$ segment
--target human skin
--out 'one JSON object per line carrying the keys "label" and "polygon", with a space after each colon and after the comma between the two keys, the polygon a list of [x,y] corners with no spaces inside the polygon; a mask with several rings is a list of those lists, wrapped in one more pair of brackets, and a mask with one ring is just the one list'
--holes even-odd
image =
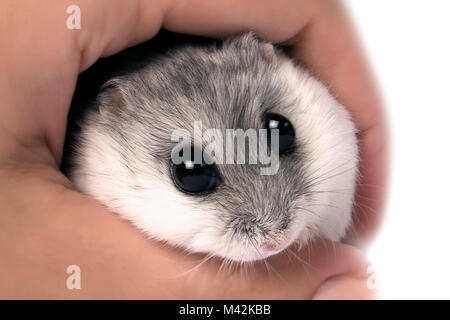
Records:
{"label": "human skin", "polygon": [[[386,136],[383,115],[378,94],[352,28],[339,2],[323,0],[246,0],[185,0],[123,1],[117,0],[75,1],[81,9],[81,30],[66,29],[66,8],[74,2],[62,0],[3,0],[0,4],[0,287],[0,298],[95,298],[169,298],[173,299],[220,298],[371,298],[375,294],[366,285],[367,265],[362,254],[354,245],[365,246],[375,234],[380,221],[386,175]],[[58,169],[62,154],[67,115],[78,74],[94,63],[99,57],[108,56],[154,36],[161,27],[174,31],[214,37],[222,37],[250,30],[260,33],[266,40],[288,46],[290,53],[323,80],[350,111],[359,130],[361,165],[354,217],[355,223],[345,244],[317,241],[300,252],[281,254],[255,265],[246,272],[220,269],[221,261],[214,259],[200,265],[201,255],[188,254],[147,239],[128,224],[93,200],[77,192]],[[82,274],[82,290],[67,290],[66,285],[66,267],[74,264],[80,266]]]}

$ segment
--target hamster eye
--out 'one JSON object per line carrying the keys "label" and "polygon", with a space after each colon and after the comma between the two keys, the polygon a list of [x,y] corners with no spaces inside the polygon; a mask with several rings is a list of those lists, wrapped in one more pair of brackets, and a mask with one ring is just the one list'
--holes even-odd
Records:
{"label": "hamster eye", "polygon": [[268,142],[270,146],[271,134],[270,130],[275,129],[279,129],[279,154],[287,154],[293,151],[295,142],[295,131],[293,126],[289,120],[283,116],[275,113],[268,113],[264,115],[264,122],[265,128],[269,130],[268,135]]}
{"label": "hamster eye", "polygon": [[178,153],[183,160],[181,164],[174,164],[172,161],[172,173],[175,184],[180,190],[186,193],[196,195],[205,195],[213,192],[221,182],[221,179],[219,173],[215,164],[208,164],[202,159],[202,163],[194,163],[194,156],[195,148],[191,146],[191,154],[187,157],[183,157],[183,149]]}

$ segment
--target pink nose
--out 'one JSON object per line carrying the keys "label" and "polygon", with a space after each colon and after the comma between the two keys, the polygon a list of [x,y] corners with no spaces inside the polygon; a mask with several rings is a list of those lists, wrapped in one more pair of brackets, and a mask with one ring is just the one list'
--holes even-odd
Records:
{"label": "pink nose", "polygon": [[262,246],[265,250],[270,251],[276,251],[280,249],[282,245],[279,243],[273,240],[268,240],[264,242]]}

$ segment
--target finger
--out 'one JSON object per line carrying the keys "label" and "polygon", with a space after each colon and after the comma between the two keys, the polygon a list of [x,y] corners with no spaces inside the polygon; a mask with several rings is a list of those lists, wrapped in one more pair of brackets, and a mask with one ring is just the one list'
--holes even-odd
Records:
{"label": "finger", "polygon": [[312,298],[314,300],[366,300],[371,299],[371,300],[379,298],[379,292],[375,290],[369,289],[367,283],[367,279],[361,279],[346,275],[345,276],[341,276],[328,280],[323,284],[320,287],[314,294]]}
{"label": "finger", "polygon": [[[267,261],[270,265],[269,274],[276,274],[271,277],[277,280],[275,284],[281,288],[269,288],[264,292],[269,292],[273,291],[285,294],[284,298],[300,298],[298,288],[303,288],[301,298],[310,298],[313,296],[319,297],[318,292],[323,297],[332,291],[325,291],[330,281],[334,281],[340,279],[339,285],[334,288],[345,288],[345,283],[349,284],[348,289],[341,292],[350,294],[349,289],[354,288],[359,290],[352,292],[356,298],[358,294],[366,294],[363,283],[370,276],[367,273],[368,264],[362,252],[348,245],[318,239],[308,247],[295,254],[289,250],[278,256],[273,257]],[[270,286],[270,281],[266,280],[261,282]],[[323,288],[321,292],[316,291],[318,287]],[[340,292],[336,290],[336,295]],[[276,272],[280,275],[278,278]],[[355,287],[354,284],[360,285]]]}
{"label": "finger", "polygon": [[298,252],[294,249],[285,251],[266,260],[256,262],[251,265],[235,265],[227,263],[219,259],[211,259],[199,266],[200,257],[192,266],[185,266],[190,272],[188,277],[179,277],[180,281],[184,281],[184,286],[197,289],[188,293],[187,298],[210,296],[221,299],[310,299],[322,285],[332,279],[343,277],[349,280],[358,280],[362,281],[367,278],[367,264],[361,252],[350,246],[333,242],[319,240]]}
{"label": "finger", "polygon": [[325,251],[325,259],[319,257],[321,263],[324,276],[321,283],[317,288],[311,298],[315,300],[346,299],[376,299],[380,297],[380,293],[375,285],[373,285],[373,272],[365,258],[361,252],[353,247],[348,245],[331,243],[325,244],[333,247],[336,252],[334,257],[330,257],[329,249]]}
{"label": "finger", "polygon": [[109,0],[91,1],[83,0],[77,2],[81,12],[81,30],[71,30],[66,27],[66,20],[70,17],[65,10],[74,3],[70,1],[23,1],[6,0],[1,2],[0,25],[0,83],[0,160],[12,158],[30,162],[40,161],[56,167],[61,158],[66,126],[66,118],[78,73],[93,63],[102,55],[112,54],[129,45],[149,38],[159,30],[164,8],[163,1],[129,1]]}
{"label": "finger", "polygon": [[[322,282],[311,298],[317,300],[344,299],[376,299],[379,295],[378,291],[374,290],[369,284],[370,273],[368,273],[368,264],[363,255],[360,251],[351,246],[334,243],[325,243],[328,247],[325,251],[325,258],[319,257],[320,263],[318,269],[323,272]],[[330,255],[330,252],[335,255]]]}

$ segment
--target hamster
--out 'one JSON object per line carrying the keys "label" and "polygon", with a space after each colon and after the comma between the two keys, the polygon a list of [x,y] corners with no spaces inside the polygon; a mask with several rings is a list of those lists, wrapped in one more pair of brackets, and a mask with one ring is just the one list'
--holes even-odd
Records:
{"label": "hamster", "polygon": [[[264,259],[282,251],[294,243],[301,246],[318,237],[338,241],[344,236],[351,222],[358,163],[356,129],[348,112],[310,72],[298,65],[277,47],[265,41],[255,33],[251,32],[206,45],[188,44],[166,50],[163,54],[146,60],[130,72],[113,77],[104,83],[94,102],[90,103],[73,141],[72,166],[67,174],[77,190],[97,200],[151,238],[185,250],[243,263]],[[274,174],[261,174],[262,163],[206,163],[208,156],[204,142],[195,140],[195,126],[200,122],[203,132],[211,127],[226,137],[226,129],[264,129],[275,132],[279,148],[278,167]],[[176,164],[173,160],[174,149],[179,143],[173,139],[174,132],[179,129],[192,134],[189,148],[203,151],[203,159],[194,164],[186,160]],[[239,149],[234,147],[224,153],[234,155]],[[220,149],[219,140],[210,142]]]}

